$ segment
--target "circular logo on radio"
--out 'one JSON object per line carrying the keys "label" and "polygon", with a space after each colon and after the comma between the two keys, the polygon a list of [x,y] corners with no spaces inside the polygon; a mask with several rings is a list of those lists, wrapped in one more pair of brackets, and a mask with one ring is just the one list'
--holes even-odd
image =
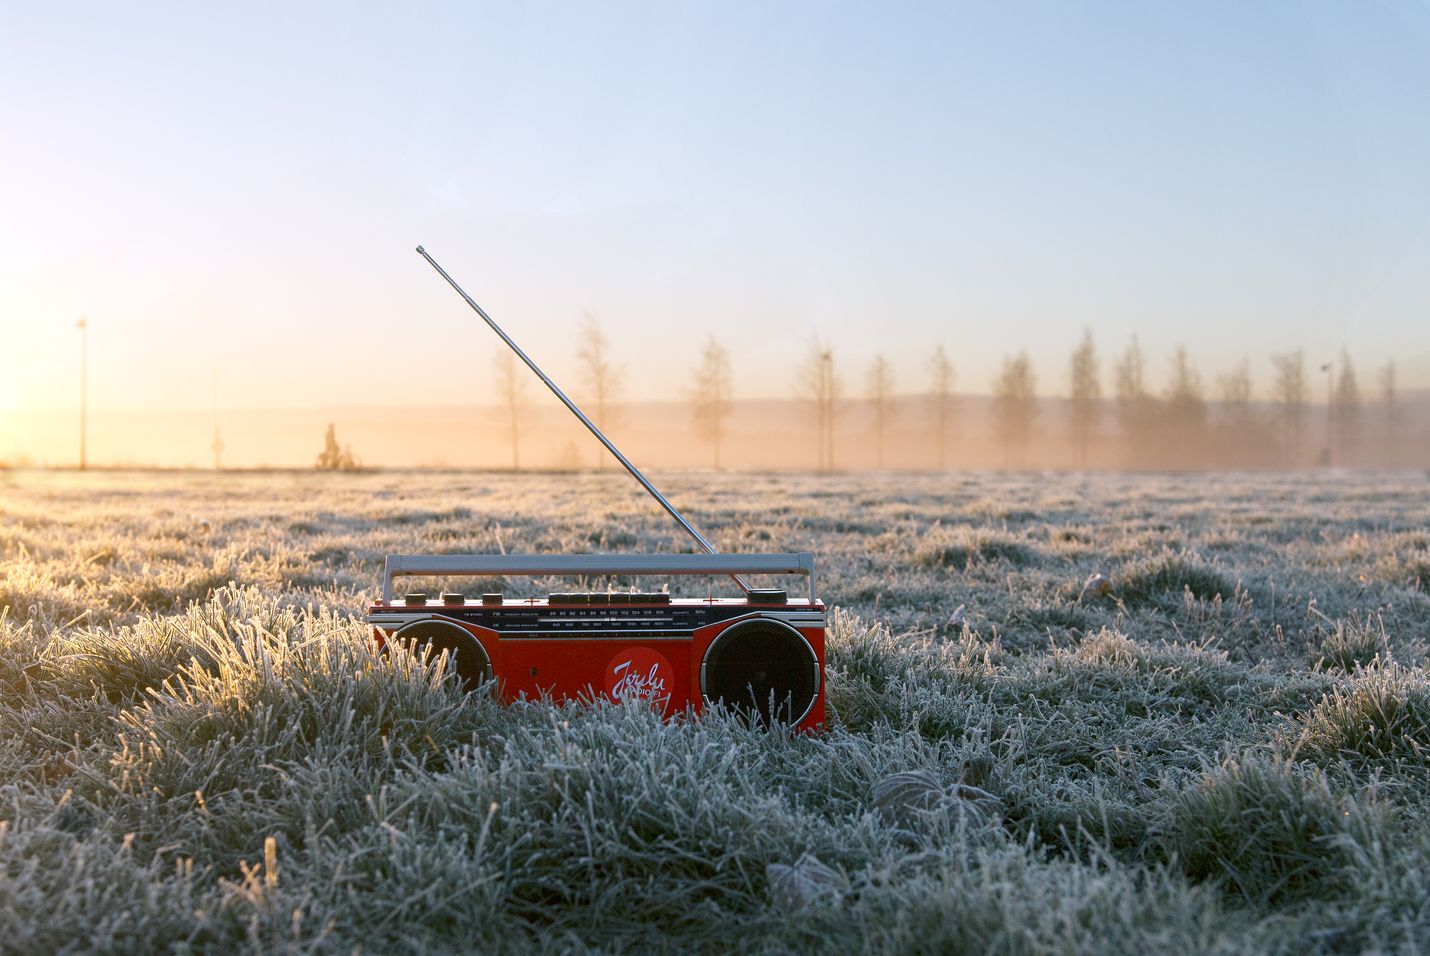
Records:
{"label": "circular logo on radio", "polygon": [[632,699],[645,700],[665,711],[668,706],[674,689],[674,670],[667,658],[653,648],[636,646],[624,649],[612,658],[606,669],[605,684],[607,694],[614,700]]}

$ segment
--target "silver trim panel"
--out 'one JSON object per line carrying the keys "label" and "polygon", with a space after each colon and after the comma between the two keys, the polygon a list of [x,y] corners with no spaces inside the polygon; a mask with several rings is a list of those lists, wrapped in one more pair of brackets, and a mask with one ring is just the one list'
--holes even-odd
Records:
{"label": "silver trim panel", "polygon": [[826,627],[826,617],[822,613],[806,610],[784,611],[773,611],[765,609],[759,609],[740,616],[728,618],[701,626],[702,628],[714,626],[728,626],[741,622],[758,619],[770,619],[794,626],[821,628]]}
{"label": "silver trim panel", "polygon": [[503,643],[539,640],[598,641],[657,642],[690,642],[694,639],[690,633],[677,636],[663,636],[631,631],[562,631],[560,632],[522,632],[518,634],[502,634],[500,639]]}
{"label": "silver trim panel", "polygon": [[[414,608],[407,612],[368,615],[366,621],[369,625],[381,627],[399,627],[417,620],[433,619],[449,621],[464,627],[476,627],[495,631],[508,640],[511,633],[458,618],[432,613],[432,609]],[[796,612],[782,612],[761,610],[737,617],[728,618],[702,625],[700,629],[713,626],[730,626],[740,622],[756,619],[769,619],[776,620],[794,627],[823,628],[827,627],[825,615]],[[571,620],[583,623],[603,623],[594,615],[591,619],[575,618]],[[551,632],[563,634],[575,633],[578,629]],[[610,623],[620,627],[622,620],[613,618]],[[626,628],[622,628],[625,633],[639,633]],[[515,634],[526,635],[533,632],[522,631]],[[601,629],[594,629],[588,633],[599,633]],[[633,618],[629,620],[638,621],[643,619]]]}
{"label": "silver trim panel", "polygon": [[815,600],[814,555],[810,552],[792,553],[720,554],[650,554],[503,555],[483,554],[457,555],[388,555],[383,570],[382,601],[389,604],[393,597],[393,582],[395,577],[423,575],[476,576],[501,576],[627,574],[641,575],[664,574],[692,575],[713,574],[800,574],[808,578],[811,601]]}

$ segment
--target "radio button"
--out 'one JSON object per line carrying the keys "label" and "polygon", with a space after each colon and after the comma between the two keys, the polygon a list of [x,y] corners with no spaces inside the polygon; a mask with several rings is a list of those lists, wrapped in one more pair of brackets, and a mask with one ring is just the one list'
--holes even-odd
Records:
{"label": "radio button", "polygon": [[463,593],[445,592],[441,596],[442,603],[446,606],[464,606],[467,601]]}
{"label": "radio button", "polygon": [[481,596],[481,603],[485,606],[499,606],[503,604],[503,596],[501,592],[495,593],[483,593]]}
{"label": "radio button", "polygon": [[427,595],[422,592],[409,592],[404,595],[404,605],[411,607],[416,606],[426,606],[427,602]]}

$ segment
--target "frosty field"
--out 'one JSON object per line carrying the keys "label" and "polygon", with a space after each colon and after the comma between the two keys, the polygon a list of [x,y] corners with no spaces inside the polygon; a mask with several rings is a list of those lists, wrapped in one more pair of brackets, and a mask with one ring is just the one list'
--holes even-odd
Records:
{"label": "frosty field", "polygon": [[[387,553],[689,550],[681,533],[623,474],[15,473],[0,484],[0,952],[532,952],[1296,952],[1425,951],[1430,936],[1430,479],[1420,473],[1139,476],[664,474],[656,482],[714,542],[729,551],[815,550],[831,618],[827,673],[831,728],[818,738],[750,729],[720,715],[665,724],[639,706],[498,705],[402,654],[379,657],[361,620]],[[728,581],[676,581],[676,593],[727,592]],[[557,581],[509,582],[507,593],[545,594]]]}

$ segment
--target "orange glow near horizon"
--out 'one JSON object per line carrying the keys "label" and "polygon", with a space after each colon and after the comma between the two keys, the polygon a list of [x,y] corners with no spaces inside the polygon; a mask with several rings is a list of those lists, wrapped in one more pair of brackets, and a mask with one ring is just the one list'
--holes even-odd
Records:
{"label": "orange glow near horizon", "polygon": [[12,10],[0,43],[0,81],[12,96],[0,166],[0,415],[78,413],[79,314],[90,314],[90,410],[101,413],[481,406],[495,401],[489,369],[500,344],[412,251],[419,242],[572,394],[582,392],[575,336],[587,311],[600,316],[630,401],[679,400],[709,335],[729,350],[736,398],[790,399],[811,340],[829,345],[846,399],[862,397],[875,358],[886,358],[896,394],[923,392],[933,349],[948,351],[960,393],[988,394],[1006,357],[1027,349],[1041,396],[1067,394],[1069,353],[1090,328],[1109,392],[1111,360],[1138,335],[1153,389],[1166,387],[1173,350],[1184,344],[1208,387],[1248,360],[1257,397],[1267,396],[1273,354],[1301,348],[1311,369],[1349,347],[1369,395],[1377,367],[1395,357],[1401,388],[1430,387],[1429,165],[1430,11],[1260,5],[1069,7],[1042,0],[1031,11],[961,4],[897,9],[828,4],[814,23],[800,7],[570,8],[560,17],[518,5],[448,9],[439,27],[404,10],[357,4],[337,23],[318,6],[286,11],[281,30],[267,17],[204,8],[96,8],[80,19],[40,3]]}

